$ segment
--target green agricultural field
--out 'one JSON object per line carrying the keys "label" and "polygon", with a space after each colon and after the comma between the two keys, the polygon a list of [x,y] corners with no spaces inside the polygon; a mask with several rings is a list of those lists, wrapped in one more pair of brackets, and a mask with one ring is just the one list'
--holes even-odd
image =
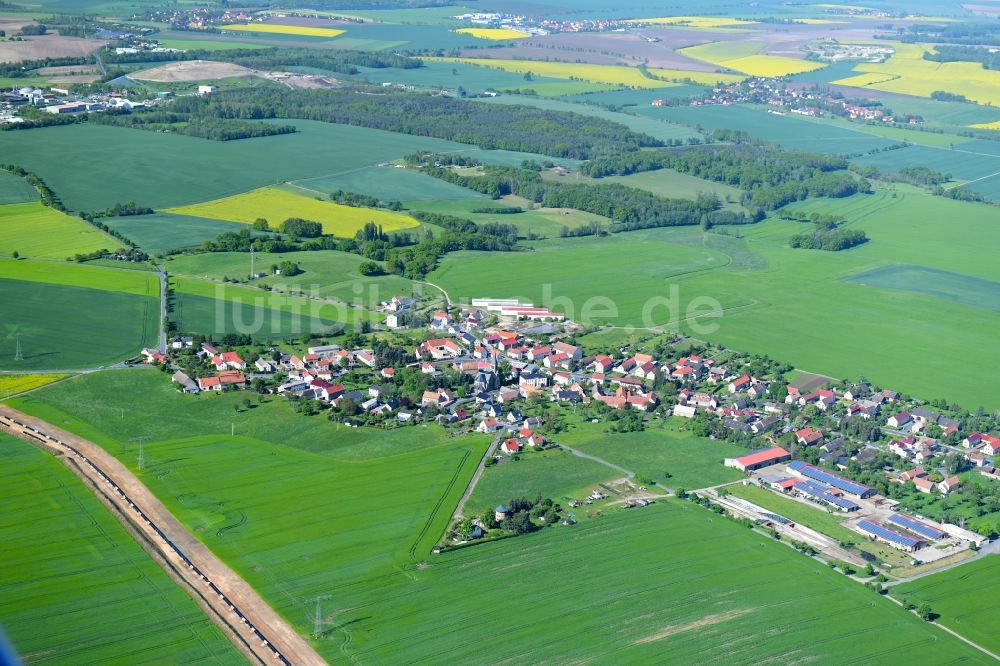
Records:
{"label": "green agricultural field", "polygon": [[557,436],[556,441],[621,466],[666,486],[690,489],[705,487],[736,480],[743,476],[739,471],[722,466],[724,458],[743,455],[747,450],[728,443],[694,436],[684,429],[688,422],[673,418],[663,425],[651,426],[642,432],[606,434],[603,424],[582,423],[572,430]]}
{"label": "green agricultural field", "polygon": [[[342,173],[396,159],[419,150],[443,152],[470,149],[467,145],[370,129],[310,121],[280,121],[294,124],[301,130],[294,134],[225,142],[211,141],[181,135],[85,124],[6,133],[4,137],[4,159],[39,173],[72,210],[102,209],[131,199],[142,205],[157,208],[183,205],[233,195],[280,182]],[[89,165],[85,170],[75,166],[80,164]]]}
{"label": "green agricultural field", "polygon": [[[246,662],[191,598],[152,560],[94,496],[57,458],[20,440],[0,433],[0,501],[6,509],[0,524],[0,567],[5,571],[0,585],[0,596],[4,601],[0,619],[9,638],[28,664],[58,664],[164,662],[238,664]],[[59,622],[58,631],[52,624],[55,618],[72,621]]]}
{"label": "green agricultural field", "polygon": [[321,334],[338,330],[357,321],[377,318],[370,312],[345,302],[333,302],[325,298],[310,298],[259,289],[229,285],[222,283],[180,277],[171,279],[173,294],[173,310],[171,316],[180,331],[212,336],[230,333],[248,334],[257,339],[272,339],[294,337],[307,333]]}
{"label": "green agricultural field", "polygon": [[[526,96],[499,96],[495,98],[485,98],[477,101],[484,103],[519,104],[534,106],[542,109],[572,112],[601,118],[622,124],[637,132],[645,133],[663,141],[680,140],[702,136],[697,132],[683,124],[674,123],[661,116],[650,117],[612,111],[592,104],[580,104],[567,101]],[[669,93],[674,87],[655,91],[635,92],[635,94],[651,94],[655,97]]]}
{"label": "green agricultural field", "polygon": [[0,205],[5,204],[21,203],[39,200],[38,192],[25,179],[0,169]]}
{"label": "green agricultural field", "polygon": [[429,568],[408,571],[412,578],[380,586],[366,606],[338,613],[328,638],[361,662],[459,661],[477,664],[529,659],[547,662],[648,663],[664,661],[705,664],[816,663],[883,663],[902,659],[919,665],[947,662],[986,663],[986,656],[834,571],[782,545],[690,503],[669,500],[644,509],[614,510],[571,527],[548,528],[537,534],[466,548],[431,559]]}
{"label": "green agricultural field", "polygon": [[[316,647],[331,661],[342,657],[338,635],[343,609],[361,608],[371,602],[373,589],[408,581],[413,565],[429,558],[490,439],[482,436],[449,437],[438,427],[409,426],[392,432],[359,436],[355,429],[338,428],[323,417],[294,415],[284,399],[271,398],[251,410],[240,406],[246,394],[187,396],[178,393],[159,372],[139,377],[116,372],[89,376],[13,402],[17,405],[93,439],[129,466],[185,525],[233,568],[305,636],[312,632],[316,596],[330,596],[326,629],[332,639],[318,641]],[[141,430],[150,438],[144,444],[145,468],[138,471],[130,433]],[[323,453],[293,448],[295,442],[324,448]],[[106,393],[111,386],[127,390],[122,394]],[[229,423],[236,423],[236,436],[229,435]],[[114,414],[124,407],[123,420]]]}
{"label": "green agricultural field", "polygon": [[994,652],[1000,651],[1000,641],[994,628],[1000,617],[1000,608],[993,602],[1000,587],[1000,557],[992,554],[982,559],[899,586],[891,588],[891,594],[898,599],[905,599],[918,605],[926,603],[940,616],[937,621],[980,645]]}
{"label": "green agricultural field", "polygon": [[158,281],[155,275],[125,268],[115,269],[72,263],[0,259],[0,277],[8,279],[78,287],[143,296],[158,296]]}
{"label": "green agricultural field", "polygon": [[865,166],[870,165],[887,172],[895,171],[905,167],[923,166],[932,170],[950,174],[957,180],[973,180],[994,175],[1000,171],[1000,155],[986,153],[975,150],[964,150],[961,143],[957,143],[953,149],[924,146],[913,146],[866,156],[852,160],[857,164]]}
{"label": "green agricultural field", "polygon": [[411,169],[379,167],[371,167],[333,176],[322,176],[295,181],[284,186],[291,188],[299,193],[307,193],[314,196],[327,196],[338,190],[361,193],[378,198],[383,201],[397,201],[421,199],[448,200],[462,200],[485,199],[485,195],[463,187],[442,181]]}
{"label": "green agricultural field", "polygon": [[931,296],[953,302],[1000,312],[1000,282],[985,280],[961,274],[916,266],[902,265],[892,265],[849,276],[845,281],[877,288],[899,290]]}
{"label": "green agricultural field", "polygon": [[[788,238],[810,227],[801,223],[775,219],[729,231],[744,236],[742,240],[684,229],[662,229],[618,234],[607,238],[561,239],[532,243],[536,251],[516,254],[456,253],[445,258],[429,280],[446,288],[454,299],[484,296],[517,297],[563,309],[580,319],[586,299],[605,295],[618,310],[591,309],[591,323],[645,326],[683,319],[682,332],[749,352],[769,354],[807,370],[845,379],[862,375],[879,384],[929,399],[939,397],[971,407],[999,407],[999,398],[979,368],[1000,362],[1000,350],[992,344],[991,331],[1000,324],[1000,315],[992,310],[925,295],[916,293],[849,283],[850,277],[900,262],[1000,283],[1000,270],[990,250],[1000,242],[1000,229],[992,221],[996,214],[991,206],[953,201],[901,186],[894,190],[836,200],[815,200],[794,205],[795,211],[839,214],[868,234],[872,242],[842,253],[788,248]],[[664,301],[649,301],[654,296],[669,297],[671,284],[679,290],[672,318]],[[717,318],[705,317],[704,297],[717,300],[724,314]],[[954,354],[941,354],[939,340],[946,340]],[[628,265],[628,280],[621,279],[623,261]],[[644,320],[643,309],[649,307],[651,316]],[[692,327],[695,320],[708,327]]]}
{"label": "green agricultural field", "polygon": [[565,506],[569,500],[587,496],[596,484],[623,476],[618,472],[598,463],[574,456],[568,452],[557,450],[522,453],[518,461],[510,460],[486,468],[467,504],[464,513],[469,516],[476,515],[514,497],[535,497],[539,494]]}
{"label": "green agricultural field", "polygon": [[257,43],[236,41],[211,40],[171,39],[157,39],[160,46],[164,48],[170,48],[184,50],[195,50],[193,49],[214,51],[244,49],[253,49],[260,48],[261,44]]}
{"label": "green agricultural field", "polygon": [[[155,275],[139,271],[118,270],[67,264],[2,260],[0,264],[0,369],[37,371],[82,368],[117,362],[136,355],[142,347],[155,344],[159,329],[158,286]],[[15,360],[16,342],[20,334],[23,360]]]}
{"label": "green agricultural field", "polygon": [[[379,68],[359,68],[359,76],[373,83],[388,83],[457,90],[460,86],[470,93],[480,93],[489,89],[498,90],[512,88],[535,88],[539,85],[560,84],[567,82],[558,78],[535,77],[529,82],[522,74],[457,62],[443,62],[425,61],[423,67],[411,69]],[[597,89],[607,89],[607,86],[597,85]],[[594,89],[594,84],[586,84],[590,89]]]}
{"label": "green agricultural field", "polygon": [[743,130],[758,138],[779,144],[788,149],[828,153],[843,153],[862,152],[893,145],[897,142],[864,131],[863,126],[843,127],[827,123],[814,122],[803,118],[777,115],[764,110],[741,105],[726,106],[713,105],[697,107],[650,107],[636,110],[642,114],[676,123],[702,127],[707,130],[722,129]]}
{"label": "green agricultural field", "polygon": [[177,249],[198,247],[206,240],[212,240],[221,234],[228,232],[237,232],[246,228],[244,224],[165,213],[157,213],[149,215],[106,218],[101,221],[135,243],[146,252],[152,255],[166,252]]}
{"label": "green agricultural field", "polygon": [[[256,254],[256,270],[270,273],[270,265],[293,260],[304,271],[300,275],[289,277],[273,275],[254,281],[254,285],[267,286],[281,293],[299,293],[334,299],[367,308],[374,308],[396,294],[410,295],[421,286],[409,280],[395,275],[371,277],[362,276],[357,269],[366,259],[356,254],[334,251],[318,251],[263,254]],[[172,274],[219,280],[229,277],[233,279],[245,277],[249,272],[249,255],[245,253],[212,253],[192,255],[179,255],[166,260],[165,269]],[[214,286],[210,291],[198,290],[197,295],[215,297]],[[437,293],[433,291],[427,295],[437,298]]]}
{"label": "green agricultural field", "polygon": [[[667,298],[670,284],[687,274],[718,269],[733,264],[733,256],[713,246],[718,237],[685,230],[680,235],[658,229],[613,235],[601,238],[555,239],[534,243],[534,252],[514,253],[457,252],[448,255],[429,279],[447,290],[453,299],[483,297],[515,297],[540,304],[549,293],[548,304],[577,319],[583,318],[586,304],[589,323],[638,324],[643,321],[643,310],[654,296]],[[670,311],[665,306],[649,310],[650,324],[663,325],[692,313]],[[746,307],[753,304],[752,298],[732,296],[723,301],[723,308]],[[626,266],[629,279],[621,279]]]}
{"label": "green agricultural field", "polygon": [[82,220],[45,206],[39,200],[25,203],[0,205],[0,253],[8,255],[18,252],[21,257],[63,260],[76,254],[87,254],[101,249],[112,250],[122,247],[120,242]]}

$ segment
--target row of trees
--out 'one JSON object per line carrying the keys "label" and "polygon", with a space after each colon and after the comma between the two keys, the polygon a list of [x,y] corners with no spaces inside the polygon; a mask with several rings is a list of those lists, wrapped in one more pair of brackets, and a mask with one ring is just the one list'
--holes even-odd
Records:
{"label": "row of trees", "polygon": [[171,107],[171,110],[110,110],[96,114],[83,114],[70,117],[79,122],[88,121],[98,124],[149,130],[154,131],[167,131],[210,140],[225,141],[293,133],[297,131],[296,126],[234,119],[221,119],[181,112]]}

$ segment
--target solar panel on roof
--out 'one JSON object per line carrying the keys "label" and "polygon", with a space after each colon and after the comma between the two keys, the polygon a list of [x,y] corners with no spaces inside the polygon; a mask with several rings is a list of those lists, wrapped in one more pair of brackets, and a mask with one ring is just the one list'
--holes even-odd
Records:
{"label": "solar panel on roof", "polygon": [[865,520],[860,520],[857,526],[864,531],[876,536],[880,537],[888,541],[911,548],[916,547],[921,542],[917,539],[913,538],[898,533],[888,529],[881,525]]}
{"label": "solar panel on roof", "polygon": [[835,496],[826,492],[827,488],[807,481],[803,482],[798,482],[792,487],[810,496],[838,507],[849,511],[861,508],[857,504]]}
{"label": "solar panel on roof", "polygon": [[856,495],[862,495],[872,489],[863,485],[824,471],[809,465],[805,465],[800,471],[806,477],[817,480],[844,491]]}
{"label": "solar panel on roof", "polygon": [[935,540],[944,538],[947,535],[942,531],[938,529],[919,521],[900,514],[892,514],[888,520],[893,523],[930,539]]}

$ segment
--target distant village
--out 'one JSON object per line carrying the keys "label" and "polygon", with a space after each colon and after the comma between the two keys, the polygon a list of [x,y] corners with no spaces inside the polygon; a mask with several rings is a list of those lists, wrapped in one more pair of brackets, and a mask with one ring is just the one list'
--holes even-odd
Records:
{"label": "distant village", "polygon": [[[716,87],[705,96],[681,102],[691,106],[751,104],[757,104],[778,107],[769,112],[779,115],[792,114],[813,117],[820,117],[827,114],[855,121],[891,124],[919,125],[924,122],[921,116],[912,114],[896,115],[876,100],[855,101],[847,99],[841,94],[813,86],[807,87],[791,85],[786,79],[753,77],[738,83]],[[673,102],[662,99],[655,99],[651,106],[665,106]]]}

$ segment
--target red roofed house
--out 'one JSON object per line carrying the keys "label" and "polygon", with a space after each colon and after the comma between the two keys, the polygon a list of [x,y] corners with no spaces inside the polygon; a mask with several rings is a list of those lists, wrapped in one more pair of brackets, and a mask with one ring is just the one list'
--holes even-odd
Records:
{"label": "red roofed house", "polygon": [[215,377],[204,377],[198,379],[198,386],[201,391],[222,391],[222,384],[218,376]]}
{"label": "red roofed house", "polygon": [[455,358],[461,354],[461,349],[459,345],[451,339],[442,338],[425,341],[417,347],[416,354],[418,359],[428,355],[437,360],[449,358]]}
{"label": "red roofed house", "polygon": [[984,453],[993,456],[1000,454],[1000,438],[987,435],[982,435],[982,440],[984,443],[982,449]]}
{"label": "red roofed house", "polygon": [[943,481],[938,485],[939,489],[942,493],[947,494],[959,488],[961,484],[959,478],[956,476],[950,476]]}
{"label": "red roofed house", "polygon": [[234,352],[224,352],[219,357],[227,367],[233,370],[241,370],[246,368],[245,362]]}
{"label": "red roofed house", "polygon": [[501,446],[502,451],[507,454],[512,454],[520,452],[521,448],[520,444],[518,443],[516,439],[511,438],[504,441]]}
{"label": "red roofed house", "polygon": [[751,379],[748,375],[744,375],[728,383],[728,389],[730,393],[735,393],[747,389],[751,384]]}
{"label": "red roofed house", "polygon": [[928,479],[924,477],[919,477],[912,479],[915,487],[920,491],[925,493],[930,494],[934,488],[936,484]]}
{"label": "red roofed house", "polygon": [[787,451],[780,447],[774,447],[772,448],[755,452],[747,455],[735,458],[727,458],[724,462],[725,466],[732,467],[744,472],[750,472],[765,467],[790,460],[791,456]]}
{"label": "red roofed house", "polygon": [[797,441],[800,445],[807,446],[818,442],[822,439],[823,435],[822,431],[815,430],[810,427],[807,427],[795,432]]}

